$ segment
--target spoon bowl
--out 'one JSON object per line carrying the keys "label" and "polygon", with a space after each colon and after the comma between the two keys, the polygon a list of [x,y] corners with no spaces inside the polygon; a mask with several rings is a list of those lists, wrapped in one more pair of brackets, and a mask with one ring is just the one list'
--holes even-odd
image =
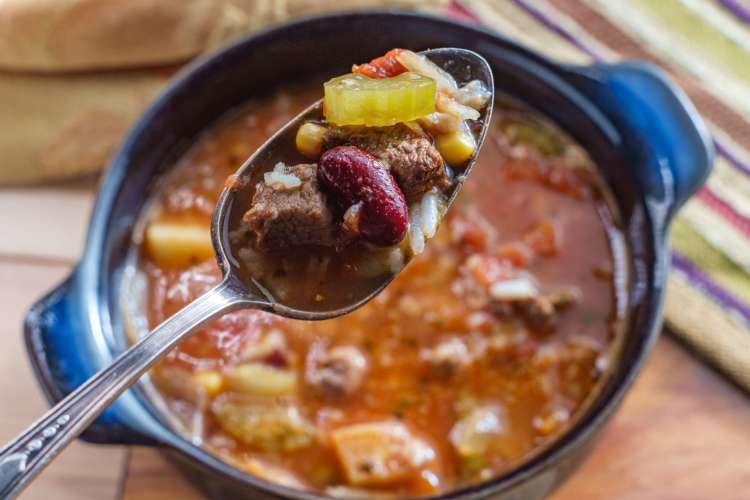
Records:
{"label": "spoon bowl", "polygon": [[[233,257],[228,247],[230,220],[237,203],[237,190],[226,188],[219,199],[212,222],[212,239],[218,262],[224,277],[221,283],[179,311],[159,325],[115,359],[113,363],[96,374],[62,400],[30,427],[0,450],[0,498],[13,498],[108,406],[174,346],[205,323],[225,313],[244,308],[254,308],[273,312],[286,317],[309,320],[321,320],[343,315],[361,306],[380,292],[396,275],[391,275],[374,288],[363,298],[341,307],[326,311],[302,310],[279,302],[255,279],[245,280],[241,278],[238,263]],[[480,55],[468,50],[446,48],[421,52],[449,73],[461,84],[478,78],[491,93],[489,102],[483,113],[481,130],[477,135],[477,148],[460,176],[456,178],[448,202],[453,201],[475,161],[484,139],[490,119],[494,95],[494,83],[489,65]],[[244,176],[273,161],[273,154],[279,141],[287,141],[305,119],[320,114],[322,101],[318,101],[277,132],[240,167],[236,175]]]}
{"label": "spoon bowl", "polygon": [[[287,317],[305,320],[317,320],[328,319],[346,314],[362,306],[381,292],[399,273],[393,273],[381,280],[366,294],[341,307],[330,309],[304,309],[290,305],[276,297],[255,277],[242,276],[241,266],[231,249],[229,237],[233,224],[249,206],[238,199],[239,194],[248,197],[244,188],[225,187],[220,196],[213,214],[211,231],[213,244],[219,265],[226,280],[237,284],[235,288],[252,307],[260,308]],[[453,77],[459,86],[478,79],[490,93],[487,105],[482,112],[479,121],[481,128],[476,132],[477,148],[463,169],[460,175],[456,176],[447,195],[449,208],[457,196],[475,163],[488,130],[494,102],[494,81],[490,66],[482,56],[470,50],[455,48],[440,48],[419,52]],[[239,179],[249,179],[257,171],[280,162],[286,163],[288,151],[294,146],[296,132],[303,123],[318,120],[322,115],[323,101],[321,98],[299,114],[280,129],[240,166],[234,175]],[[243,186],[248,183],[238,183]]]}

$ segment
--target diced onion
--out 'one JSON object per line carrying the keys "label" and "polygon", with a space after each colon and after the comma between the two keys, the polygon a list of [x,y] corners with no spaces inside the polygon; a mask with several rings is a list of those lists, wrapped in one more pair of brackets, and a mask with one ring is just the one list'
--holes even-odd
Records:
{"label": "diced onion", "polygon": [[492,298],[498,300],[522,300],[533,299],[539,295],[539,290],[535,282],[529,276],[520,276],[512,279],[497,281],[490,286],[489,293]]}
{"label": "diced onion", "polygon": [[453,77],[434,63],[425,56],[406,50],[398,54],[397,59],[400,63],[410,71],[431,78],[436,82],[438,91],[452,95],[459,89]]}
{"label": "diced onion", "polygon": [[481,81],[477,80],[472,80],[472,81],[460,88],[457,92],[455,96],[456,101],[461,104],[472,108],[476,110],[482,110],[487,104],[491,95],[490,91],[486,89]]}
{"label": "diced onion", "polygon": [[469,119],[474,120],[479,119],[481,115],[476,109],[462,104],[453,98],[444,94],[438,94],[436,102],[436,107],[437,111],[447,113],[455,116],[463,120]]}
{"label": "diced onion", "polygon": [[298,188],[301,186],[301,180],[294,175],[286,173],[286,168],[283,163],[279,162],[274,167],[273,171],[264,173],[264,183],[273,189],[279,191],[290,190]]}

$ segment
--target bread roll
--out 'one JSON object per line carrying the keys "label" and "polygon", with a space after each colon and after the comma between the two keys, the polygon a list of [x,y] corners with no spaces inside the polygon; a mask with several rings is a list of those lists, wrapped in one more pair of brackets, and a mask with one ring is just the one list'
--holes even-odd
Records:
{"label": "bread roll", "polygon": [[446,4],[448,0],[0,0],[0,69],[34,72],[52,72],[151,66],[178,63],[214,48],[239,35],[274,22],[281,22],[292,16],[326,11],[376,7],[432,8]]}
{"label": "bread roll", "polygon": [[0,168],[0,185],[23,184],[44,180],[56,180],[98,171],[108,160],[119,144],[125,132],[164,86],[174,70],[134,70],[94,74],[41,76],[17,74],[0,74]]}

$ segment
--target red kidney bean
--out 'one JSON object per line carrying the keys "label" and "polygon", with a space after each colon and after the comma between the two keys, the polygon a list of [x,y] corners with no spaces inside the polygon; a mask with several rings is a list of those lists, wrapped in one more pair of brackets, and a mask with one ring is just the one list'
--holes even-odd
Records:
{"label": "red kidney bean", "polygon": [[317,174],[321,186],[340,200],[348,207],[360,203],[358,226],[359,233],[366,241],[379,246],[389,246],[397,244],[405,237],[408,229],[408,209],[403,193],[387,168],[375,157],[356,147],[350,146],[339,146],[326,151],[320,158]]}

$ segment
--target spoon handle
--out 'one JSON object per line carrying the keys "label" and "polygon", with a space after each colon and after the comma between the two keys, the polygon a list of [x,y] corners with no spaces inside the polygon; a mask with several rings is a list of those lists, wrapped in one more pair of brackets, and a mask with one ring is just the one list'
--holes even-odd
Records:
{"label": "spoon handle", "polygon": [[133,383],[158,359],[188,334],[206,322],[223,313],[242,307],[253,307],[237,291],[231,280],[225,280],[165,321],[123,353],[108,367],[99,372],[58,403],[41,418],[0,451],[0,498],[5,499],[16,497],[34,477],[59,453],[73,440],[110,404]]}

